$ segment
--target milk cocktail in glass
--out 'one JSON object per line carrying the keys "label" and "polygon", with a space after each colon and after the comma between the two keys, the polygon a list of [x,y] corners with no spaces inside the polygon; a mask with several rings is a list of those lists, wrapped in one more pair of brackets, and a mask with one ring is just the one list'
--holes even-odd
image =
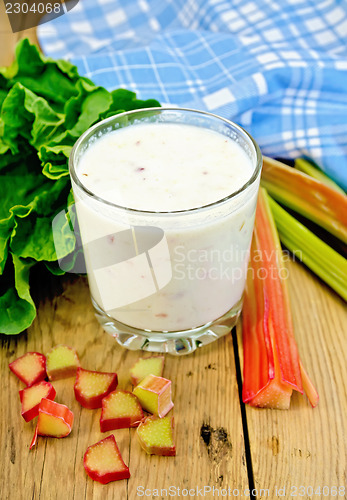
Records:
{"label": "milk cocktail in glass", "polygon": [[92,301],[98,318],[106,331],[114,336],[120,344],[128,348],[180,354],[187,353],[224,335],[234,326],[241,311],[261,168],[261,155],[257,144],[243,129],[229,121],[205,112],[175,108],[154,108],[125,113],[106,119],[85,132],[76,143],[70,156],[70,172],[84,252]]}

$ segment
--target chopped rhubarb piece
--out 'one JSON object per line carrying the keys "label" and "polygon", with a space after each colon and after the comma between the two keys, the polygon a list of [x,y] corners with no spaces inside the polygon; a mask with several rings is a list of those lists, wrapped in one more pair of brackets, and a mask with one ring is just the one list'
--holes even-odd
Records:
{"label": "chopped rhubarb piece", "polygon": [[43,398],[40,403],[39,408],[39,414],[34,436],[31,444],[30,449],[36,444],[37,435],[61,438],[65,437],[71,433],[74,417],[73,412],[68,407],[45,398]]}
{"label": "chopped rhubarb piece", "polygon": [[150,374],[134,388],[133,392],[138,398],[143,409],[162,418],[169,412],[174,405],[171,399],[171,381],[164,378],[155,376]]}
{"label": "chopped rhubarb piece", "polygon": [[46,370],[45,368],[46,360],[45,356],[40,353],[36,352],[27,352],[27,353],[13,361],[9,365],[10,370],[22,381],[28,386],[34,385],[36,383],[46,378]]}
{"label": "chopped rhubarb piece", "polygon": [[92,409],[101,408],[102,404],[102,399],[117,388],[118,382],[118,378],[116,373],[111,373],[91,371],[78,367],[77,372],[76,381],[74,386],[75,398],[84,408]]}
{"label": "chopped rhubarb piece", "polygon": [[159,418],[156,416],[151,416],[141,423],[137,429],[137,433],[141,446],[148,454],[152,454],[166,456],[175,456],[176,452],[175,445],[173,441],[173,428],[174,424],[173,417],[167,416],[163,418]]}
{"label": "chopped rhubarb piece", "polygon": [[130,370],[130,378],[133,385],[138,385],[146,376],[151,374],[160,377],[162,376],[164,367],[164,356],[150,356],[152,357],[138,359],[138,360]]}
{"label": "chopped rhubarb piece", "polygon": [[[251,244],[250,261],[244,298],[243,315],[243,339],[244,363],[243,401],[254,406],[283,409],[289,408],[291,395],[293,389],[303,393],[302,369],[294,336],[287,284],[285,278],[282,251],[265,189],[260,188],[253,239]],[[309,386],[308,375],[304,385],[305,390]]]}
{"label": "chopped rhubarb piece", "polygon": [[84,467],[87,473],[90,478],[103,484],[106,484],[112,481],[131,478],[129,469],[125,464],[122,458],[113,434],[106,438],[88,447],[84,456]]}
{"label": "chopped rhubarb piece", "polygon": [[102,411],[100,421],[100,426],[101,432],[105,432],[116,429],[134,427],[138,426],[143,419],[144,415],[143,414],[142,408],[136,396],[128,391],[118,390],[112,392],[102,400]]}
{"label": "chopped rhubarb piece", "polygon": [[46,356],[46,369],[48,378],[52,381],[65,378],[74,377],[76,374],[77,369],[80,365],[80,362],[76,350],[68,346],[64,345],[55,345],[51,350]]}
{"label": "chopped rhubarb piece", "polygon": [[42,399],[45,398],[50,400],[54,400],[56,393],[54,388],[50,382],[42,381],[36,384],[19,391],[20,400],[22,404],[22,410],[21,414],[27,423],[39,414],[39,406]]}

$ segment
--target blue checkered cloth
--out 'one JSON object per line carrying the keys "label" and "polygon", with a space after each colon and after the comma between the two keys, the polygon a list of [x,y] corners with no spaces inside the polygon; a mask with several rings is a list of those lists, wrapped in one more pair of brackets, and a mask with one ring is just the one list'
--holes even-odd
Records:
{"label": "blue checkered cloth", "polygon": [[79,69],[80,73],[110,90],[121,87],[135,91],[140,99],[157,98],[161,103],[206,110],[238,122],[252,134],[259,144],[264,154],[275,157],[292,158],[307,156],[315,160],[338,184],[347,190],[347,2],[342,0],[187,0],[81,0],[70,12],[38,27],[39,41],[45,53],[53,57],[69,58]]}

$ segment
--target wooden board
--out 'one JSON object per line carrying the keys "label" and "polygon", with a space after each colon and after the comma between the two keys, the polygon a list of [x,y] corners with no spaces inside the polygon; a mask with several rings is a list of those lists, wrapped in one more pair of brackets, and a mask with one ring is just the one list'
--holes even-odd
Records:
{"label": "wooden board", "polygon": [[[33,43],[37,43],[36,30],[35,28],[30,29],[17,32],[18,33],[12,33],[11,27],[5,8],[5,2],[1,1],[0,2],[0,67],[9,65],[12,61],[14,56],[14,50],[17,42],[22,38],[27,37]],[[43,0],[43,3],[50,1],[48,0]]]}
{"label": "wooden board", "polygon": [[[137,498],[137,487],[149,489],[174,487],[183,489],[208,486],[245,489],[248,483],[243,434],[231,336],[180,359],[170,356],[166,357],[164,376],[172,380],[177,458],[149,456],[140,448],[134,429],[114,432],[125,462],[129,465],[132,476],[130,480],[103,486],[88,478],[83,467],[83,456],[87,446],[98,441],[107,435],[99,431],[100,410],[86,410],[74,400],[73,388],[74,378],[54,382],[57,392],[56,401],[66,404],[75,414],[73,431],[69,437],[61,439],[39,437],[35,448],[29,452],[29,446],[34,430],[34,422],[25,423],[20,414],[18,391],[24,385],[8,370],[8,363],[28,351],[46,352],[54,345],[62,343],[74,346],[80,355],[82,366],[90,370],[117,371],[119,378],[119,388],[131,389],[128,376],[129,370],[141,353],[126,350],[118,345],[115,340],[103,331],[95,319],[89,296],[86,279],[52,278],[46,273],[34,286],[38,291],[38,316],[27,334],[11,337],[1,336],[2,346],[0,359],[2,386],[0,401],[1,442],[5,444],[0,451],[5,481],[0,482],[0,498],[5,499],[14,493],[15,500],[61,498],[62,491],[66,499],[101,498]],[[60,291],[56,289],[58,283],[64,288]]]}
{"label": "wooden board", "polygon": [[[254,484],[257,490],[266,489],[274,496],[277,488],[285,488],[286,498],[293,496],[308,498],[319,498],[319,486],[323,498],[323,486],[327,498],[333,498],[334,491],[331,487],[342,487],[346,485],[347,414],[346,351],[346,331],[347,317],[345,303],[335,294],[299,263],[288,262],[290,295],[297,343],[302,361],[320,395],[320,401],[316,408],[312,409],[306,397],[295,393],[292,398],[290,411],[268,410],[246,407],[247,423],[250,442],[250,452],[252,460]],[[238,325],[238,340],[241,347],[241,325]],[[309,496],[312,487],[316,494]],[[242,348],[239,354],[242,360]]]}

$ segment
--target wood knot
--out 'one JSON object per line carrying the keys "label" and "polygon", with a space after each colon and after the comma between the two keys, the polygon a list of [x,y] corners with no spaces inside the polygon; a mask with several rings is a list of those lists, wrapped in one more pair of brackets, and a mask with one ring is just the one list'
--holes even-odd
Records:
{"label": "wood knot", "polygon": [[208,424],[207,423],[203,423],[200,430],[200,435],[203,441],[206,446],[208,454],[210,460],[218,464],[225,458],[230,457],[231,459],[232,449],[232,444],[229,439],[227,431],[223,427],[219,427],[215,429]]}
{"label": "wood knot", "polygon": [[279,441],[278,437],[277,437],[273,435],[271,439],[268,440],[269,446],[272,451],[273,456],[276,456],[279,452]]}

